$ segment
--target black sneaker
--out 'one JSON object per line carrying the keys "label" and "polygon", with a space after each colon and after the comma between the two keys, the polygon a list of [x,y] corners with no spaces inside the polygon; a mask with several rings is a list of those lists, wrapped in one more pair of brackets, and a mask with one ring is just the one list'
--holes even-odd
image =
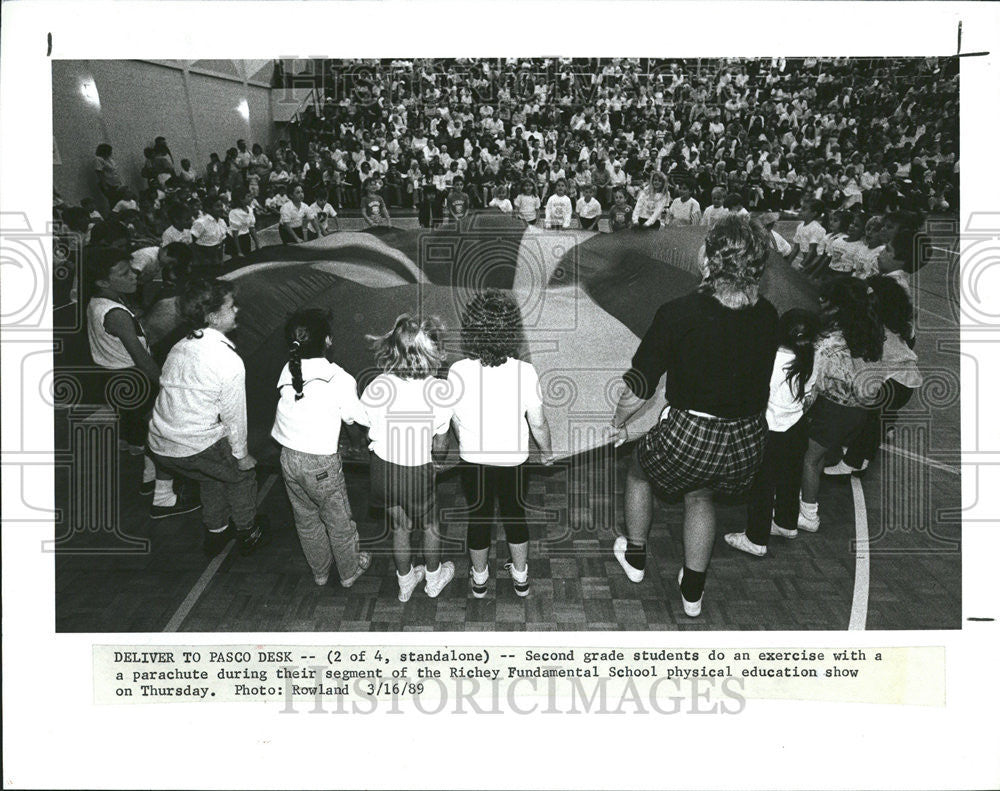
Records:
{"label": "black sneaker", "polygon": [[232,529],[228,526],[227,529],[217,532],[211,532],[206,529],[203,544],[203,550],[206,556],[210,557],[214,557],[223,551],[232,538]]}
{"label": "black sneaker", "polygon": [[187,500],[179,495],[174,506],[162,506],[152,505],[150,509],[150,518],[155,520],[177,516],[193,512],[198,510],[202,507],[199,501]]}
{"label": "black sneaker", "polygon": [[267,529],[266,517],[258,516],[255,520],[253,527],[249,529],[236,531],[240,541],[240,551],[241,555],[246,556],[252,554],[260,547],[265,546],[270,543],[270,535]]}
{"label": "black sneaker", "polygon": [[146,481],[141,482],[138,491],[141,496],[149,496],[154,494],[156,481],[154,480],[146,482]]}

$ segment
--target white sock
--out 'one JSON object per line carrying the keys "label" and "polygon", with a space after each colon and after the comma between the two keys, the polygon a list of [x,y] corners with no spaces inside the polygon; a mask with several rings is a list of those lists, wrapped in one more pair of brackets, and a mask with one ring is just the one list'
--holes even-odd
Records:
{"label": "white sock", "polygon": [[410,570],[404,575],[400,575],[398,571],[396,572],[398,580],[401,584],[405,582],[409,583],[412,579],[414,573],[414,569],[411,564]]}
{"label": "white sock", "polygon": [[148,455],[144,456],[143,483],[148,483],[154,480],[156,476],[155,473],[156,471],[155,466],[151,458]]}
{"label": "white sock", "polygon": [[431,580],[436,578],[440,573],[443,565],[439,562],[439,564],[436,570],[432,572],[430,571],[425,571],[425,579]]}
{"label": "white sock", "polygon": [[473,574],[472,572],[473,579],[476,584],[484,584],[488,581],[489,575],[489,569],[488,567],[482,571],[477,571],[473,566]]}
{"label": "white sock", "polygon": [[177,497],[173,490],[173,480],[161,480],[157,479],[155,485],[153,501],[153,506],[163,506],[167,507],[174,506],[177,501]]}
{"label": "white sock", "polygon": [[800,514],[808,518],[814,518],[818,517],[818,503],[808,503],[800,500]]}
{"label": "white sock", "polygon": [[519,571],[511,564],[511,574],[513,579],[518,582],[522,583],[526,581],[528,577],[528,568],[526,563],[524,571]]}

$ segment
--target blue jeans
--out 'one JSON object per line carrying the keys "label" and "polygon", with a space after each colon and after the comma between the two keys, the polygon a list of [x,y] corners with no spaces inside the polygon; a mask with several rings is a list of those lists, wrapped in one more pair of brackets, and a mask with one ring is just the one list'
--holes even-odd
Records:
{"label": "blue jeans", "polygon": [[297,532],[305,557],[315,578],[322,578],[327,576],[334,561],[341,580],[355,575],[359,566],[359,538],[357,528],[352,516],[339,454],[316,455],[283,448],[280,459],[287,493],[292,507]]}
{"label": "blue jeans", "polygon": [[237,530],[252,530],[255,521],[257,488],[255,469],[240,470],[232,453],[228,437],[223,437],[207,449],[188,457],[167,457],[150,453],[158,468],[180,477],[186,477],[199,482],[202,507],[202,518],[207,529],[215,530],[226,526],[230,518]]}

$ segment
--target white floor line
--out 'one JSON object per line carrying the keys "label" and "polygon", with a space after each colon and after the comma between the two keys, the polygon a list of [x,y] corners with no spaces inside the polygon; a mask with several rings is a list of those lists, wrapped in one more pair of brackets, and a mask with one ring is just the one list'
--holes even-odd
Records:
{"label": "white floor line", "polygon": [[926,314],[934,317],[957,327],[958,325],[958,319],[954,316],[945,316],[934,311],[922,305],[918,305],[917,310],[918,315]]}
{"label": "white floor line", "polygon": [[952,249],[945,248],[932,245],[929,245],[930,249],[947,253],[953,255],[959,255],[959,252]]}
{"label": "white floor line", "polygon": [[[210,561],[208,566],[202,574],[164,628],[163,632],[176,632],[190,613],[222,564],[235,545],[235,540],[230,540],[224,549]],[[257,506],[259,507],[277,479],[277,474],[270,474],[259,490],[257,498]]]}
{"label": "white floor line", "polygon": [[849,626],[848,630],[865,630],[867,618],[870,574],[869,555],[869,538],[867,512],[861,480],[851,475],[851,483],[854,502],[856,529],[856,563],[854,589]]}
{"label": "white floor line", "polygon": [[918,462],[930,467],[944,471],[957,476],[961,475],[961,470],[957,467],[933,460],[890,444],[882,444],[881,449],[885,451],[910,460]]}

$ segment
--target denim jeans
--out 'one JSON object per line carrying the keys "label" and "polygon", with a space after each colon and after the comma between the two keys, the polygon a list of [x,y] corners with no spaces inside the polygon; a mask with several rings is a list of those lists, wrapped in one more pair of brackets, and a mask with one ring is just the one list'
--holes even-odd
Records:
{"label": "denim jeans", "polygon": [[188,457],[168,457],[150,453],[157,466],[175,475],[199,481],[202,506],[202,518],[207,529],[216,530],[225,526],[231,517],[236,530],[249,530],[253,528],[256,515],[257,484],[255,470],[242,470],[238,467],[227,437],[223,437],[207,449]]}
{"label": "denim jeans", "polygon": [[286,489],[293,511],[297,533],[308,564],[315,578],[326,578],[334,561],[341,580],[351,577],[359,568],[359,538],[357,528],[352,516],[339,454],[319,455],[300,452],[285,447],[281,453],[281,463]]}

